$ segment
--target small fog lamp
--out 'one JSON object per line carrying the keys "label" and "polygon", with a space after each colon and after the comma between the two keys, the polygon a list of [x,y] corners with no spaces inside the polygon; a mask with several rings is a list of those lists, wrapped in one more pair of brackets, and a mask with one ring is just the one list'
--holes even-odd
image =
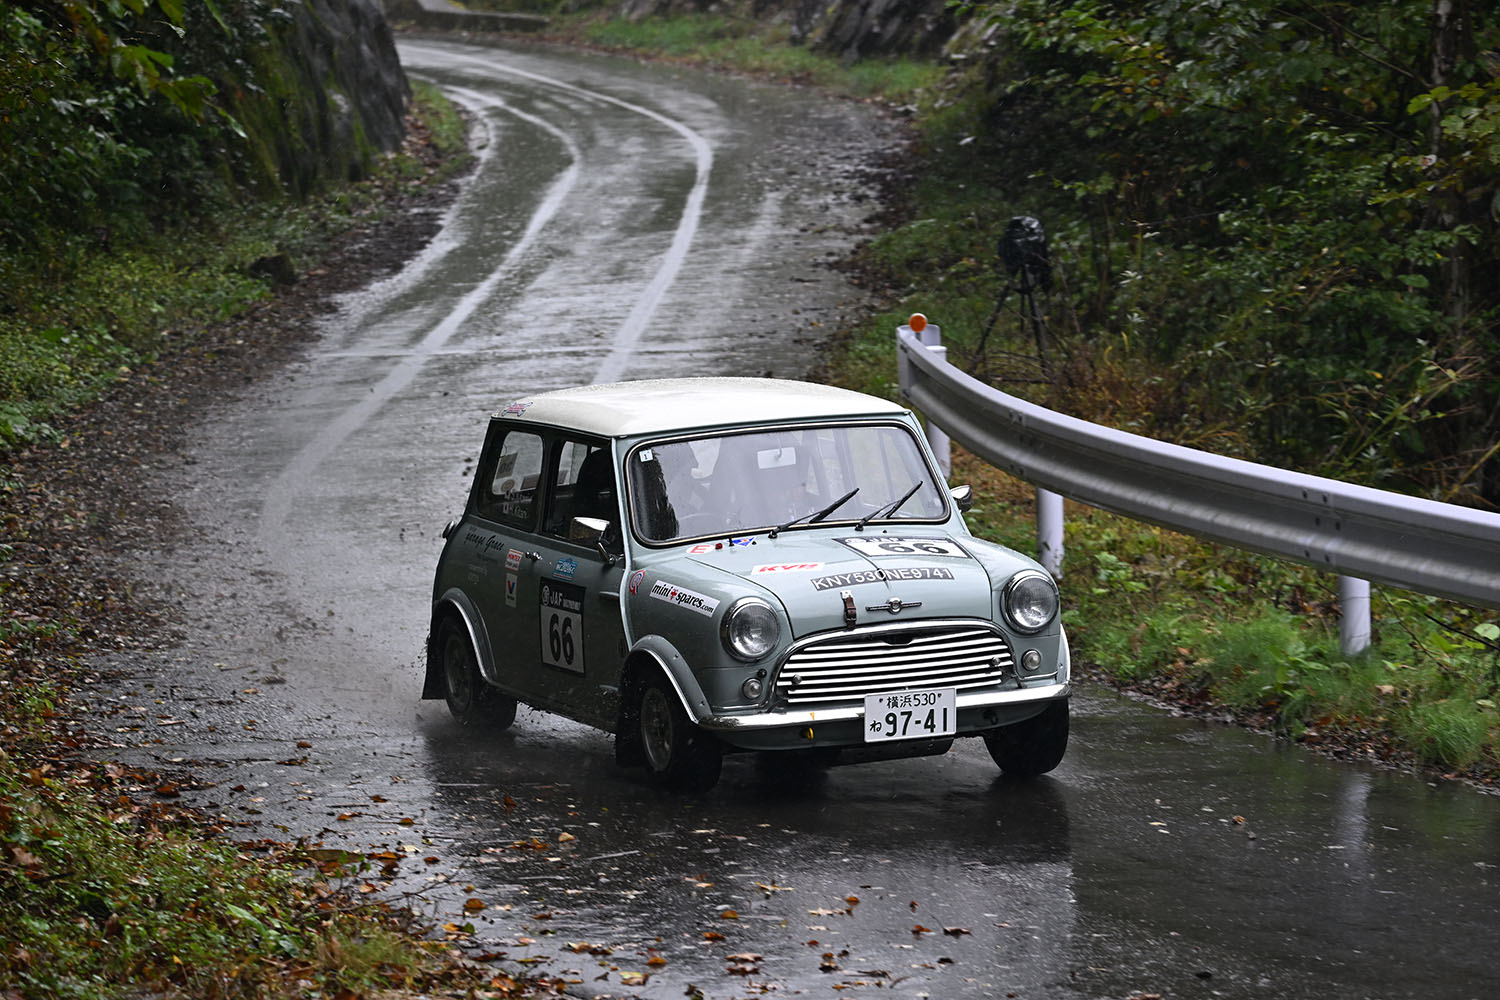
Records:
{"label": "small fog lamp", "polygon": [[1036,649],[1029,649],[1022,655],[1022,665],[1025,670],[1029,672],[1034,672],[1040,667],[1042,660],[1041,654]]}
{"label": "small fog lamp", "polygon": [[764,685],[762,681],[759,677],[750,677],[742,685],[741,691],[745,699],[749,701],[759,701],[764,689]]}

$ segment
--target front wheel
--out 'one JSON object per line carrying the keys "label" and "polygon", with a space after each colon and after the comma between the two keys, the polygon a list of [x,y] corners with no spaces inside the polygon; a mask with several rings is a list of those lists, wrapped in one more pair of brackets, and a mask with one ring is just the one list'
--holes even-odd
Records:
{"label": "front wheel", "polygon": [[445,699],[452,715],[460,724],[467,726],[482,725],[503,731],[514,722],[518,706],[514,699],[505,697],[483,680],[469,635],[454,618],[445,618],[439,627],[437,644]]}
{"label": "front wheel", "polygon": [[716,785],[721,773],[723,749],[717,739],[699,729],[686,715],[675,692],[663,677],[653,677],[640,688],[634,714],[640,750],[652,781],[684,791],[703,792]]}
{"label": "front wheel", "polygon": [[1041,713],[1027,720],[988,731],[984,735],[986,746],[992,758],[1004,773],[1017,777],[1028,778],[1049,772],[1061,762],[1067,747],[1069,735],[1069,700],[1059,699],[1048,703]]}

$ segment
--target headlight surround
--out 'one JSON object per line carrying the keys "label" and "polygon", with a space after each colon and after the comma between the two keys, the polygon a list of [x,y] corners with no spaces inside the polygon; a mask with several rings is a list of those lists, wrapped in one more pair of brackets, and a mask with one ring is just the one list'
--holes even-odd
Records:
{"label": "headlight surround", "polygon": [[776,648],[780,638],[780,624],[778,616],[768,603],[756,597],[745,597],[735,602],[724,615],[721,626],[721,636],[725,649],[738,660],[751,661],[760,659]]}
{"label": "headlight surround", "polygon": [[1017,631],[1028,634],[1038,632],[1049,624],[1057,614],[1059,603],[1057,588],[1051,577],[1045,573],[1034,570],[1023,570],[1013,576],[1006,585],[1002,597],[1002,605],[1006,619]]}

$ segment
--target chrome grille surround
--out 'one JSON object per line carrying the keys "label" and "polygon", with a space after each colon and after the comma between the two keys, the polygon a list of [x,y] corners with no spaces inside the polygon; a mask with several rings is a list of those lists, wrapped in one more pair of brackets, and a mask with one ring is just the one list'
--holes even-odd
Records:
{"label": "chrome grille surround", "polygon": [[998,686],[1007,678],[1013,682],[1016,674],[1012,651],[1003,633],[993,623],[975,619],[946,619],[869,626],[809,636],[793,644],[777,669],[773,705],[796,709],[826,707],[860,701],[868,694],[907,689],[954,688],[961,691]]}

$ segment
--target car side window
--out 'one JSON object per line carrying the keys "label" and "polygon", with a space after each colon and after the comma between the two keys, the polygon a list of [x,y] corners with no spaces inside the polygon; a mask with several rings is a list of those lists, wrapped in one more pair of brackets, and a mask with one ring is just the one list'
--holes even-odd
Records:
{"label": "car side window", "polygon": [[543,456],[542,440],[539,435],[528,431],[512,430],[507,432],[492,455],[493,467],[481,480],[483,484],[478,500],[478,514],[490,520],[528,530],[533,527],[538,503],[538,487],[541,479]]}
{"label": "car side window", "polygon": [[544,530],[547,534],[564,538],[569,536],[574,517],[596,518],[618,526],[618,493],[611,451],[605,446],[577,440],[564,440],[559,445]]}

